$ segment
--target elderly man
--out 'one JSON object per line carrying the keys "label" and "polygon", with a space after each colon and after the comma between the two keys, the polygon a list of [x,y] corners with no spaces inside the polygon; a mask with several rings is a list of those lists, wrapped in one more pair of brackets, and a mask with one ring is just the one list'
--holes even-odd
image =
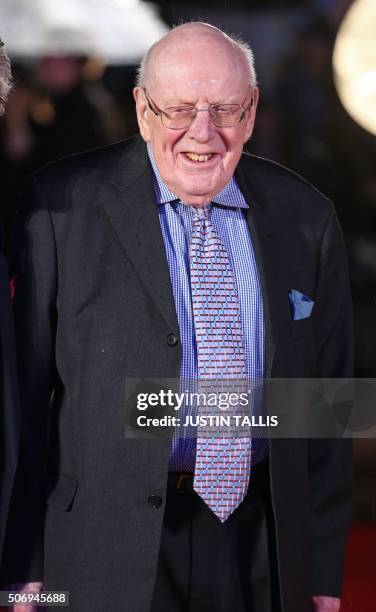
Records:
{"label": "elderly man", "polygon": [[[336,218],[330,203],[304,180],[276,164],[241,153],[254,125],[258,96],[251,49],[205,23],[180,25],[152,47],[141,66],[134,94],[141,137],[67,159],[37,174],[30,180],[19,224],[16,303],[24,434],[13,512],[7,569],[8,581],[43,581],[47,589],[70,590],[70,607],[74,612],[117,610],[136,612],[229,612],[319,612],[339,610],[344,551],[350,512],[350,449],[346,441],[273,439],[267,444],[249,438],[208,440],[175,434],[169,439],[143,439],[127,435],[124,390],[131,378],[165,379],[334,377],[351,376],[351,319],[345,256]],[[303,316],[294,316],[290,296],[310,302]]]}
{"label": "elderly man", "polygon": [[[14,334],[10,300],[10,293],[8,285],[8,273],[5,261],[0,252],[0,437],[1,456],[0,463],[0,559],[1,559],[11,490],[17,462],[18,426],[16,370],[14,344]],[[6,101],[11,87],[11,71],[9,59],[3,51],[3,43],[0,39],[0,115],[4,114]]]}

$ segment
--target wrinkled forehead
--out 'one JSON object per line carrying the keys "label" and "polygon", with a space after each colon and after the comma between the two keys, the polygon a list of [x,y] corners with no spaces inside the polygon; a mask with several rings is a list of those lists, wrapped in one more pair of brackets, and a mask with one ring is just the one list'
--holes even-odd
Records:
{"label": "wrinkled forehead", "polygon": [[224,89],[237,92],[246,90],[249,82],[249,71],[245,58],[236,46],[225,40],[221,40],[214,36],[185,36],[181,41],[175,39],[167,41],[154,51],[149,66],[147,85],[167,93],[178,92],[183,88],[199,94],[207,90],[219,92]]}

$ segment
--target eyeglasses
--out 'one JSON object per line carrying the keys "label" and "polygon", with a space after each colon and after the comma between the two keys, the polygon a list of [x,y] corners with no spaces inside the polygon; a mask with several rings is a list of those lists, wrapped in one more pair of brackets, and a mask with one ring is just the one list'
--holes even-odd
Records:
{"label": "eyeglasses", "polygon": [[186,104],[181,106],[169,107],[163,110],[158,108],[156,104],[152,101],[145,88],[143,88],[144,94],[147,102],[150,109],[155,115],[160,117],[162,123],[166,128],[177,130],[184,129],[188,129],[196,118],[198,112],[207,111],[214,125],[219,128],[232,127],[242,122],[246,114],[253,105],[253,97],[245,108],[244,103],[248,96],[248,93],[242,104],[210,104],[208,108],[203,109],[199,109],[195,106]]}

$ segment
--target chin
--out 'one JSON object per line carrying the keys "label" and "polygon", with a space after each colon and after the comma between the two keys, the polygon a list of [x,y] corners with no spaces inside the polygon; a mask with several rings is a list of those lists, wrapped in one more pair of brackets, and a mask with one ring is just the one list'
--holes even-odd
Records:
{"label": "chin", "polygon": [[194,197],[193,197],[188,201],[185,203],[188,205],[199,207],[203,207],[208,205],[211,202],[212,198],[207,196],[196,196]]}
{"label": "chin", "polygon": [[194,190],[192,190],[192,185],[188,186],[184,191],[180,190],[180,195],[178,194],[181,200],[189,204],[203,206],[211,202],[214,197],[223,189],[226,183],[222,184],[209,190],[207,181],[206,184],[202,185],[196,183],[194,186]]}
{"label": "chin", "polygon": [[205,206],[211,202],[213,196],[210,194],[205,194],[177,193],[178,196],[183,203],[192,206]]}

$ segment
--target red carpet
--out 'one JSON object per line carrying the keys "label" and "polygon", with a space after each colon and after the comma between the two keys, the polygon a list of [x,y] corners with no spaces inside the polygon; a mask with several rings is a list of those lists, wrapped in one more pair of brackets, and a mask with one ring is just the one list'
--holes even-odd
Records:
{"label": "red carpet", "polygon": [[376,612],[376,523],[354,525],[351,531],[346,561],[343,601],[341,612]]}

